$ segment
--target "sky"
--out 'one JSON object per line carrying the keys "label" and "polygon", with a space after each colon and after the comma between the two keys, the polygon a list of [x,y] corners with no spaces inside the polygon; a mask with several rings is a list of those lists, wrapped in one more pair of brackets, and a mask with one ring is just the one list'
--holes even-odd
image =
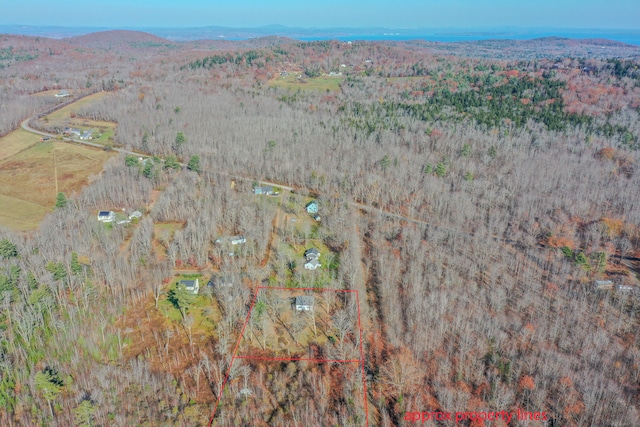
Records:
{"label": "sky", "polygon": [[640,29],[640,0],[368,0],[319,0],[313,1],[291,0],[65,0],[54,2],[50,0],[0,0],[0,25],[56,25],[70,27],[138,28],[223,26],[244,28],[277,24],[292,27],[318,27],[322,28],[343,27],[359,28],[370,27],[405,28],[492,28],[509,26],[527,28],[545,28]]}

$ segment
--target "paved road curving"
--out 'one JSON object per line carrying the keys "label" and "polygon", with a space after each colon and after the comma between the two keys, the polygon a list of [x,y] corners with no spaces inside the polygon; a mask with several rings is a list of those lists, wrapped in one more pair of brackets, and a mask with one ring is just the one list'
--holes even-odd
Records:
{"label": "paved road curving", "polygon": [[[67,137],[63,137],[62,140],[64,142],[71,142],[81,144],[95,148],[103,149],[108,149],[128,155],[132,155],[146,157],[150,157],[150,156],[143,154],[138,153],[120,148],[116,147],[111,147],[96,143],[79,139],[76,139]],[[43,136],[49,137],[53,139],[57,139],[59,135],[46,132],[35,129],[29,126],[29,121],[37,117],[36,115],[25,120],[21,123],[21,127],[26,131]]]}
{"label": "paved road curving", "polygon": [[[429,226],[448,231],[469,234],[474,234],[467,230],[451,228],[441,225],[418,219],[402,216],[402,215],[383,210],[379,208],[353,201],[349,203],[355,208],[377,213],[392,218],[405,221],[416,224]],[[109,148],[116,152],[141,157],[152,157],[151,155],[139,153],[116,147],[110,147],[84,140],[69,138],[63,138],[61,141],[82,144],[90,147],[103,149]],[[272,185],[288,191],[302,190],[304,188],[297,188],[279,183],[261,180],[256,180],[255,178],[226,173],[219,171],[215,171],[215,173],[229,177],[233,179],[249,181],[256,181],[261,185]],[[29,121],[39,116],[37,115],[24,120],[21,124],[22,128],[27,131],[43,136],[46,136],[57,139],[58,135],[45,132],[29,127]],[[69,103],[57,107],[47,112],[47,114],[71,104]],[[495,235],[494,239],[503,241],[505,240]],[[187,164],[180,163],[183,169]]]}

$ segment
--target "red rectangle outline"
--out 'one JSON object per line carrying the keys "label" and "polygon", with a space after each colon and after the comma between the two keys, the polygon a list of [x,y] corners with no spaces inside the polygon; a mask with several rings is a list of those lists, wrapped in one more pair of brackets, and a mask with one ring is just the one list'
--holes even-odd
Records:
{"label": "red rectangle outline", "polygon": [[[235,359],[249,359],[273,361],[307,361],[321,363],[360,363],[362,376],[365,412],[365,426],[369,427],[367,389],[364,362],[363,337],[361,322],[360,303],[358,290],[339,290],[315,288],[297,288],[277,287],[259,286],[257,288],[248,313],[237,341],[228,370],[219,392],[217,401],[210,417],[208,426],[211,427],[218,407],[221,401],[223,392],[229,377],[232,365]],[[325,292],[348,293],[355,293],[357,301],[357,310],[358,324],[360,343],[360,360],[332,360],[318,359],[296,358],[266,358],[246,356],[236,356],[238,348],[249,320],[252,311],[257,301],[258,295],[262,289],[288,291],[304,291]]]}

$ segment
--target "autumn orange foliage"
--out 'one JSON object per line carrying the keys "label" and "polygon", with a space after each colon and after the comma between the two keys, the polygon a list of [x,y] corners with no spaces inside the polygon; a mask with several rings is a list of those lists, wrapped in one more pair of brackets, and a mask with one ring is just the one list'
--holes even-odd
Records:
{"label": "autumn orange foliage", "polygon": [[602,158],[610,159],[614,158],[616,154],[616,150],[615,149],[610,147],[606,147],[598,151],[598,156]]}
{"label": "autumn orange foliage", "polygon": [[535,389],[536,387],[533,377],[532,377],[528,375],[524,375],[520,380],[518,384],[519,388],[522,390],[527,390],[531,391]]}
{"label": "autumn orange foliage", "polygon": [[575,248],[575,244],[571,237],[564,236],[552,235],[547,239],[547,243],[550,247],[555,248],[561,248],[566,246],[572,249]]}
{"label": "autumn orange foliage", "polygon": [[605,217],[601,219],[602,224],[606,227],[607,236],[612,237],[616,237],[620,235],[623,230],[624,222],[621,220]]}

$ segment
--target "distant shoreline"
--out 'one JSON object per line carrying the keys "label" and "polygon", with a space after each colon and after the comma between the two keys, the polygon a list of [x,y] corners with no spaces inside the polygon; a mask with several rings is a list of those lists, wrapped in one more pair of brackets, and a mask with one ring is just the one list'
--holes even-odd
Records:
{"label": "distant shoreline", "polygon": [[292,28],[277,26],[249,28],[214,27],[188,28],[178,28],[124,27],[117,28],[95,27],[75,27],[20,25],[0,25],[0,34],[9,34],[51,38],[58,39],[117,29],[143,31],[176,42],[199,40],[227,40],[234,41],[273,36],[285,37],[302,41],[341,40],[339,41],[396,41],[423,40],[429,42],[468,42],[488,40],[528,40],[549,37],[555,37],[573,39],[599,39],[615,41],[640,47],[640,30],[576,29],[528,29],[524,28],[508,29],[467,30],[461,29],[397,29],[375,28]]}

